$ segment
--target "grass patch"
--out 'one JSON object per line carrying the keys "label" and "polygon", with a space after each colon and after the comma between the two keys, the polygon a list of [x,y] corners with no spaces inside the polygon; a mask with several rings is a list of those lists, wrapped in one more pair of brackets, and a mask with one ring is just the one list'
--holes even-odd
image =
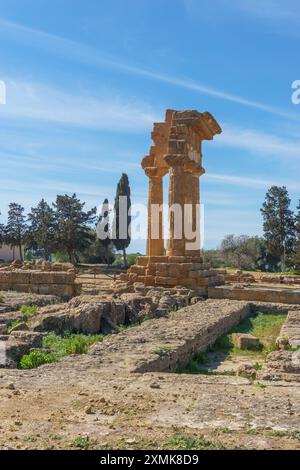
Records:
{"label": "grass patch", "polygon": [[4,300],[2,296],[0,296],[0,303],[4,303]]}
{"label": "grass patch", "polygon": [[21,324],[22,322],[19,320],[15,320],[13,321],[8,325],[10,326],[7,326],[5,330],[5,334],[10,334],[14,328]]}
{"label": "grass patch", "polygon": [[20,311],[23,315],[24,317],[24,321],[28,322],[27,321],[32,317],[35,316],[38,312],[38,307],[35,305],[28,306],[26,305],[22,305],[20,309]]}
{"label": "grass patch", "polygon": [[268,433],[266,434],[271,437],[279,437],[279,438],[283,437],[287,437],[300,441],[300,431],[277,431],[274,430],[266,432]]}
{"label": "grass patch", "polygon": [[20,361],[19,366],[20,369],[31,369],[36,368],[44,364],[51,363],[55,361],[55,357],[52,353],[46,354],[39,351],[33,351],[23,356]]}
{"label": "grass patch", "polygon": [[211,441],[207,440],[204,436],[193,437],[183,434],[176,434],[169,439],[166,444],[166,448],[170,450],[224,450],[227,448],[221,442],[215,441]]}
{"label": "grass patch", "polygon": [[105,336],[100,334],[96,335],[74,334],[66,332],[62,335],[57,335],[54,333],[50,333],[43,338],[43,348],[51,349],[56,359],[56,360],[64,356],[72,354],[82,354],[87,353],[90,346],[96,342],[102,341]]}
{"label": "grass patch", "polygon": [[263,389],[267,387],[266,385],[259,382],[258,382],[254,384],[256,385],[255,386],[259,388],[262,388]]}
{"label": "grass patch", "polygon": [[20,361],[18,367],[22,369],[30,369],[38,367],[41,365],[54,362],[67,355],[76,354],[86,354],[90,346],[96,342],[103,341],[104,335],[95,335],[73,334],[66,331],[62,336],[51,333],[47,334],[43,339],[42,347],[52,351],[48,353],[44,353],[40,351],[33,351],[23,356]]}
{"label": "grass patch", "polygon": [[[255,316],[244,319],[240,324],[230,330],[230,332],[219,337],[212,348],[212,351],[219,352],[223,352],[231,356],[242,355],[252,356],[260,355],[265,356],[270,352],[276,350],[275,342],[280,332],[280,330],[286,318],[286,314],[267,314],[259,313]],[[232,334],[234,333],[249,333],[259,338],[262,345],[261,350],[241,350],[233,345]]]}
{"label": "grass patch", "polygon": [[[269,314],[259,313],[254,316],[242,320],[240,324],[231,329],[228,333],[219,337],[211,349],[212,352],[219,352],[231,357],[238,356],[248,356],[252,357],[261,356],[263,360],[269,352],[276,350],[276,346],[275,342],[280,332],[282,326],[286,318],[286,314]],[[208,367],[208,357],[206,353],[198,353],[191,359],[187,365],[177,370],[177,373],[199,374],[210,375],[235,375],[235,371],[231,370],[220,372],[213,370]],[[234,346],[232,335],[235,333],[249,333],[259,338],[261,344],[261,348],[257,350],[242,350]],[[261,370],[262,366],[261,362],[256,362],[254,367],[257,371]],[[261,388],[265,387],[261,384]]]}
{"label": "grass patch", "polygon": [[90,440],[89,437],[79,437],[81,436],[77,437],[71,442],[71,447],[82,450],[87,450],[95,444],[95,442]]}
{"label": "grass patch", "polygon": [[171,346],[165,345],[167,346],[162,346],[161,348],[157,348],[152,351],[153,353],[158,355],[160,356],[164,356],[170,354],[172,351],[173,350]]}

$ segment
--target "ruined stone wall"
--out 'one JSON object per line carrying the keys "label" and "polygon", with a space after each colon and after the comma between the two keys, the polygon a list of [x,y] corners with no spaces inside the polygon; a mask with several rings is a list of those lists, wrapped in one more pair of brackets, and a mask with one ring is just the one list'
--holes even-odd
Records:
{"label": "ruined stone wall", "polygon": [[277,286],[273,288],[261,286],[255,285],[247,287],[243,286],[228,286],[208,287],[208,298],[221,299],[241,300],[250,301],[256,301],[280,303],[295,304],[300,304],[300,289],[285,288],[281,288]]}
{"label": "ruined stone wall", "polygon": [[126,366],[132,372],[144,373],[153,371],[160,372],[175,372],[177,368],[185,366],[194,354],[200,351],[204,351],[215,342],[218,337],[229,330],[252,312],[252,304],[245,302],[239,302],[224,300],[220,301],[206,300],[171,313],[166,317],[146,321],[136,328],[131,328],[120,334],[111,336],[101,343],[97,343],[90,349],[90,354],[101,356],[103,364],[108,363],[111,370]]}
{"label": "ruined stone wall", "polygon": [[270,273],[256,272],[251,273],[247,271],[238,270],[232,271],[225,269],[215,269],[216,273],[223,275],[225,284],[246,283],[274,284],[293,285],[300,285],[300,276],[298,275],[290,276],[278,275]]}
{"label": "ruined stone wall", "polygon": [[76,294],[75,275],[75,271],[65,272],[67,271],[52,271],[30,270],[14,269],[16,270],[4,270],[0,271],[0,290],[14,290],[18,292],[25,292],[37,294],[49,294],[68,299],[72,297]]}

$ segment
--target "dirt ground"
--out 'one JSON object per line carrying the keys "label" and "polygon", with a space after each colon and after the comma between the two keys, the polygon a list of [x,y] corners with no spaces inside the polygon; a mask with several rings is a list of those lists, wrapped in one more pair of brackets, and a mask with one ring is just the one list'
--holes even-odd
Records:
{"label": "dirt ground", "polygon": [[251,383],[246,379],[234,377],[152,373],[143,374],[120,372],[102,367],[101,357],[88,355],[64,358],[61,362],[43,366],[31,371],[2,370],[0,374],[0,445],[2,449],[185,449],[193,448],[210,449],[300,449],[300,386],[292,383]]}
{"label": "dirt ground", "polygon": [[247,312],[247,303],[223,300],[219,301],[209,300],[172,313],[166,318],[148,320],[139,325],[109,337],[101,343],[96,343],[87,354],[65,357],[58,362],[30,370],[0,369],[0,448],[7,449],[300,449],[300,383],[288,382],[258,382],[235,376],[222,375],[223,370],[219,370],[220,375],[199,375],[158,372],[148,372],[154,370],[167,370],[166,365],[189,353],[192,343],[196,346],[212,340],[214,329],[218,328],[219,334]]}

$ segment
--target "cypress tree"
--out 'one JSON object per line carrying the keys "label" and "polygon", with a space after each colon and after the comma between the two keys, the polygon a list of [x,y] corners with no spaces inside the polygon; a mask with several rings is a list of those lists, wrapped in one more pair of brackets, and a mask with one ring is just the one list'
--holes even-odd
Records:
{"label": "cypress tree", "polygon": [[131,241],[130,229],[131,217],[130,213],[131,205],[130,191],[129,180],[127,174],[123,173],[121,177],[117,186],[116,193],[114,208],[114,214],[113,233],[112,240],[116,250],[122,250],[123,252],[124,265],[127,266],[127,262],[126,249],[129,245]]}

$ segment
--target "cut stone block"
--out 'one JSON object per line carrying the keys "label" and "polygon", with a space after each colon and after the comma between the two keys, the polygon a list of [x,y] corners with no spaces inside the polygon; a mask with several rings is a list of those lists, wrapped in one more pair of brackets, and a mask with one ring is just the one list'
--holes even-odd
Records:
{"label": "cut stone block", "polygon": [[256,350],[260,349],[261,344],[260,343],[259,338],[254,336],[250,334],[238,333],[232,335],[233,342],[236,347],[243,350]]}

